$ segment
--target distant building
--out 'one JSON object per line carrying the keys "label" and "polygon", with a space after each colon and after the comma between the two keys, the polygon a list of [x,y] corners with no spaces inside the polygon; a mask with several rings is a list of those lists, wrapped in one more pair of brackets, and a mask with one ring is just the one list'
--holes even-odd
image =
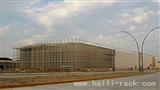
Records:
{"label": "distant building", "polygon": [[160,62],[159,59],[156,63],[156,67],[160,69]]}
{"label": "distant building", "polygon": [[13,63],[12,59],[3,57],[1,57],[0,60],[0,70],[9,70],[13,68]]}
{"label": "distant building", "polygon": [[[138,53],[136,52],[130,52],[132,51],[128,52],[124,51],[116,50],[115,61],[115,67],[118,69],[125,69],[133,67],[131,68],[137,68],[137,70],[139,66]],[[149,69],[153,69],[157,67],[158,67],[156,61],[157,63],[157,59],[155,59],[155,56],[151,55],[144,54],[144,58],[143,63],[144,69],[151,68]]]}

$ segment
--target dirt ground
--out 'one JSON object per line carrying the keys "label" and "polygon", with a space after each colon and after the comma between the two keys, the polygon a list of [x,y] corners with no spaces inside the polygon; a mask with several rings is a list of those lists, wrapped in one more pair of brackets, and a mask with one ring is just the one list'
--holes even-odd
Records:
{"label": "dirt ground", "polygon": [[65,83],[73,82],[84,81],[91,80],[106,79],[114,78],[125,77],[132,76],[141,75],[154,73],[156,72],[120,72],[116,73],[109,73],[101,74],[103,73],[98,74],[97,72],[97,74],[83,75],[71,75],[55,76],[42,76],[28,77],[24,77],[8,78],[0,78],[0,88],[6,88],[19,87],[30,86],[41,85],[50,84]]}

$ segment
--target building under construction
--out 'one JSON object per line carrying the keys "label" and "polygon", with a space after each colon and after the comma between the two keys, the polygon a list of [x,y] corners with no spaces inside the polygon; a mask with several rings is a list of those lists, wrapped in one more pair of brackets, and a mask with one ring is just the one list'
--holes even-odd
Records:
{"label": "building under construction", "polygon": [[93,45],[80,42],[72,42],[64,43],[60,42],[62,43],[50,43],[42,44],[28,45],[17,48],[14,49],[18,50],[18,60],[20,60],[20,63],[19,68],[23,70],[28,70],[47,71],[51,70],[52,71],[56,70],[57,71],[65,71],[69,70],[74,71],[103,71],[111,69],[111,68],[114,69],[115,65],[114,60],[115,54],[115,50],[101,47]]}

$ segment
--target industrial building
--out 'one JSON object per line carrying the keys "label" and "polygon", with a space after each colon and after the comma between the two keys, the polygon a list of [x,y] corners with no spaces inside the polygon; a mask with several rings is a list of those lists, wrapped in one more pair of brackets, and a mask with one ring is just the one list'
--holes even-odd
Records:
{"label": "industrial building", "polygon": [[[115,58],[115,68],[117,69],[126,70],[130,68],[137,69],[139,68],[138,53],[134,51],[128,51],[116,50],[115,53],[116,53]],[[152,55],[144,54],[143,58],[144,57],[143,63],[144,61],[143,65],[144,69],[149,69],[147,68],[152,69],[158,68],[158,62],[157,64],[158,58],[156,58],[156,57]]]}
{"label": "industrial building", "polygon": [[160,69],[160,62],[159,59],[156,63],[156,67]]}
{"label": "industrial building", "polygon": [[[137,52],[128,52],[115,49],[106,48],[105,46],[99,45],[97,43],[93,43],[85,41],[72,40],[70,43],[68,39],[68,41],[65,41],[42,43],[27,45],[23,45],[19,47],[14,48],[16,51],[16,60],[18,60],[18,64],[16,64],[16,68],[27,71],[27,70],[32,71],[99,71],[118,70],[129,70],[130,68],[134,68],[134,70],[138,69],[139,67],[138,56]],[[149,68],[154,69],[156,68],[158,64],[156,63],[157,61],[154,56],[150,55],[144,54],[144,67],[145,69]]]}
{"label": "industrial building", "polygon": [[59,71],[64,71],[68,70],[77,71],[105,71],[111,69],[111,68],[114,69],[115,67],[114,59],[115,55],[115,50],[101,47],[87,44],[78,42],[72,42],[70,43],[49,43],[45,44],[29,45],[16,48],[16,51],[17,49],[19,54],[18,54],[20,62],[20,66],[19,66],[22,70],[26,70],[49,71],[49,70],[54,71],[54,70]]}
{"label": "industrial building", "polygon": [[14,68],[14,63],[12,59],[4,57],[1,57],[0,60],[0,71],[5,70],[12,70],[10,69]]}

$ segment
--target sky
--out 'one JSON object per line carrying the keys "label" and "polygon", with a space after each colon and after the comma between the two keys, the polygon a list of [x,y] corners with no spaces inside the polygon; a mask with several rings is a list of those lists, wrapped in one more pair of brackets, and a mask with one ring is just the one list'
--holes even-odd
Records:
{"label": "sky", "polygon": [[[134,41],[131,37],[126,34],[120,31],[126,31],[130,33],[135,36],[140,46],[143,39],[148,32],[154,28],[159,26],[160,20],[160,10],[159,4],[160,6],[160,1],[158,0],[98,0],[0,0],[1,4],[0,5],[0,9],[1,15],[0,19],[1,23],[0,28],[0,33],[1,39],[0,46],[1,44],[0,50],[1,52],[0,57],[13,57],[13,47],[22,44],[32,44],[40,42],[44,42],[48,41],[69,39],[73,38],[77,38],[105,45],[107,47],[117,49],[124,51],[137,51],[136,45]],[[160,34],[158,29],[149,35],[145,42],[144,49],[144,53],[152,55],[159,56],[160,47],[159,43],[160,41],[159,34]]]}

